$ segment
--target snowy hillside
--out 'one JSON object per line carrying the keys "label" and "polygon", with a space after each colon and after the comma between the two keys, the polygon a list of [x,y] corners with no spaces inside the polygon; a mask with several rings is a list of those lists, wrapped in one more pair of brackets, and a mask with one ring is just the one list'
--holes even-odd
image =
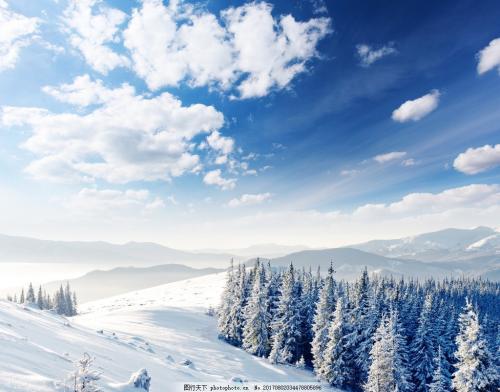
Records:
{"label": "snowy hillside", "polygon": [[220,273],[156,287],[86,304],[82,309],[83,314],[68,320],[51,313],[3,301],[0,304],[0,377],[3,381],[0,390],[12,392],[25,391],[36,392],[63,391],[63,382],[66,376],[73,368],[73,362],[81,357],[84,351],[95,357],[95,368],[103,373],[100,384],[105,391],[122,391],[131,374],[142,368],[146,368],[152,378],[151,392],[171,391],[173,382],[198,381],[228,381],[235,376],[252,381],[300,381],[315,382],[310,372],[289,367],[275,366],[266,361],[252,356],[217,339],[215,319],[206,315],[205,310],[211,305],[217,305],[224,281],[224,274]]}

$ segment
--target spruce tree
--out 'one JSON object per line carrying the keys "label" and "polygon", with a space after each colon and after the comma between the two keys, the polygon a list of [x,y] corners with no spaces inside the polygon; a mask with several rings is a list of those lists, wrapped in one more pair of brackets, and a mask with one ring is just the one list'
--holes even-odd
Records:
{"label": "spruce tree", "polygon": [[262,357],[267,356],[270,350],[270,341],[268,327],[270,320],[270,316],[268,312],[268,304],[265,271],[257,259],[254,275],[254,281],[252,291],[247,305],[244,310],[243,346],[244,349],[250,353]]}
{"label": "spruce tree", "polygon": [[270,362],[275,363],[284,363],[293,364],[300,360],[300,343],[301,339],[300,330],[301,321],[300,308],[300,288],[296,281],[294,266],[291,264],[283,279],[283,285],[277,312],[277,317],[273,324],[272,348],[269,357]]}
{"label": "spruce tree", "polygon": [[449,392],[451,389],[451,377],[449,371],[449,364],[442,352],[441,346],[439,346],[435,360],[435,369],[432,377],[432,381],[429,385],[428,392]]}
{"label": "spruce tree", "polygon": [[354,290],[354,309],[351,322],[353,326],[354,352],[356,368],[356,372],[355,377],[363,383],[366,379],[370,363],[370,353],[373,342],[372,337],[376,327],[376,308],[373,303],[373,299],[367,270],[365,267],[359,280],[356,282]]}
{"label": "spruce tree", "polygon": [[347,312],[343,297],[339,297],[336,302],[334,318],[329,328],[328,335],[328,342],[324,353],[323,354],[324,359],[320,373],[329,384],[335,387],[344,388],[354,385],[352,370],[352,334],[350,328]]}
{"label": "spruce tree", "polygon": [[31,304],[36,302],[35,296],[34,290],[32,284],[32,283],[30,283],[26,294],[26,302]]}
{"label": "spruce tree", "polygon": [[487,345],[483,337],[477,314],[471,302],[467,298],[464,310],[459,317],[459,333],[456,339],[457,346],[457,350],[455,354],[457,360],[455,373],[453,375],[452,385],[456,392],[491,392],[498,391],[499,385],[499,377],[494,360],[488,349]]}
{"label": "spruce tree", "polygon": [[331,264],[323,285],[320,290],[318,303],[315,312],[313,328],[312,353],[313,358],[312,360],[315,372],[320,378],[322,375],[323,354],[328,342],[328,330],[332,320],[335,308],[335,283],[333,275],[334,273],[333,265]]}
{"label": "spruce tree", "polygon": [[39,286],[39,288],[37,296],[37,301],[36,299],[37,304],[40,309],[44,309],[44,304],[42,290],[41,286]]}
{"label": "spruce tree", "polygon": [[68,281],[64,290],[64,295],[65,313],[63,313],[67,316],[71,316],[75,315],[73,307],[72,296],[70,286]]}
{"label": "spruce tree", "polygon": [[230,266],[228,270],[227,270],[225,286],[221,298],[220,305],[218,311],[218,329],[219,337],[229,342],[231,340],[231,336],[230,332],[231,328],[231,310],[234,305],[233,299],[234,289],[234,270],[233,261],[231,258]]}
{"label": "spruce tree", "polygon": [[19,303],[23,304],[24,302],[25,304],[25,298],[24,289],[22,289],[20,296]]}
{"label": "spruce tree", "polygon": [[434,329],[436,321],[433,316],[433,300],[431,294],[427,295],[418,320],[418,326],[412,347],[412,368],[417,392],[428,392],[428,385],[432,379],[434,368],[435,349],[434,344],[436,337]]}
{"label": "spruce tree", "polygon": [[395,391],[400,392],[410,391],[409,374],[407,368],[406,347],[405,349],[406,342],[400,331],[400,325],[396,311],[391,311],[389,315],[383,317],[381,322],[375,333],[374,338],[375,341],[370,351],[371,363],[369,368],[368,379],[364,387],[365,392],[391,392]]}

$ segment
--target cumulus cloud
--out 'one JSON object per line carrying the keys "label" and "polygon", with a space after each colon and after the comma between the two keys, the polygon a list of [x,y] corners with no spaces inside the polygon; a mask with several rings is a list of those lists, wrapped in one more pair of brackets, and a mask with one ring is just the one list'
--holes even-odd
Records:
{"label": "cumulus cloud", "polygon": [[487,145],[477,148],[470,148],[457,156],[453,163],[455,169],[466,174],[473,175],[486,171],[495,167],[500,166],[500,144],[494,145]]}
{"label": "cumulus cloud", "polygon": [[500,74],[500,38],[496,38],[490,42],[488,46],[481,50],[477,55],[478,61],[477,70],[478,74],[482,74],[496,68]]}
{"label": "cumulus cloud", "polygon": [[365,67],[368,67],[375,62],[389,55],[394,54],[397,52],[392,43],[391,44],[385,45],[377,49],[375,49],[369,45],[365,44],[360,44],[356,46],[357,53],[360,59],[360,64]]}
{"label": "cumulus cloud", "polygon": [[222,173],[220,169],[216,169],[206,173],[203,179],[203,182],[208,185],[212,185],[219,186],[223,190],[227,190],[234,189],[236,183],[236,179],[232,178],[227,179],[222,177]]}
{"label": "cumulus cloud", "polygon": [[221,20],[211,13],[195,11],[190,6],[182,6],[175,2],[167,6],[160,0],[143,0],[141,7],[134,10],[129,24],[124,33],[124,45],[130,51],[135,72],[154,90],[167,86],[175,86],[185,80],[192,86],[216,86],[224,90],[236,86],[240,98],[262,97],[274,89],[281,89],[289,85],[293,78],[307,69],[307,62],[317,55],[316,48],[317,44],[329,31],[330,20],[324,17],[311,19],[304,22],[297,21],[290,14],[277,19],[272,16],[272,5],[262,2],[256,2],[237,7],[231,7],[221,12]]}
{"label": "cumulus cloud", "polygon": [[222,136],[219,131],[213,131],[207,138],[207,142],[210,147],[215,150],[220,152],[225,156],[229,154],[233,151],[234,145],[234,140],[231,138]]}
{"label": "cumulus cloud", "polygon": [[84,107],[94,104],[101,104],[112,101],[126,95],[133,95],[134,91],[133,87],[125,83],[121,88],[115,89],[109,89],[104,86],[101,80],[93,81],[87,73],[86,75],[77,76],[72,83],[62,85],[57,87],[51,86],[44,86],[42,89],[45,93],[50,95],[59,101],[79,106]]}
{"label": "cumulus cloud", "polygon": [[396,160],[399,160],[407,155],[407,153],[406,152],[402,152],[394,151],[396,152],[391,152],[383,154],[378,155],[373,158],[376,162],[381,163],[385,163]]}
{"label": "cumulus cloud", "polygon": [[120,41],[120,26],[127,20],[127,15],[120,10],[106,6],[101,0],[70,0],[68,6],[64,12],[63,22],[64,21],[71,45],[80,51],[88,64],[94,69],[99,72],[105,74],[117,67],[124,66],[128,66],[130,62],[126,56],[118,53],[112,49],[110,45]]}
{"label": "cumulus cloud", "polygon": [[268,200],[272,197],[272,193],[262,193],[258,194],[243,194],[241,197],[230,200],[228,204],[229,207],[236,207],[253,205],[260,204]]}
{"label": "cumulus cloud", "polygon": [[432,90],[431,92],[421,97],[414,100],[409,100],[405,102],[397,109],[393,111],[392,116],[392,120],[399,122],[417,121],[423,118],[436,109],[439,103],[440,92],[437,90]]}
{"label": "cumulus cloud", "polygon": [[118,210],[126,210],[131,209],[141,211],[149,211],[162,208],[166,205],[160,197],[153,197],[148,190],[141,189],[139,190],[130,189],[126,190],[100,189],[94,188],[84,188],[63,202],[64,206],[74,212],[79,214],[96,213],[106,213]]}
{"label": "cumulus cloud", "polygon": [[27,168],[27,172],[40,179],[71,181],[89,181],[100,179],[113,183],[124,183],[132,181],[170,180],[187,172],[199,170],[201,164],[200,157],[192,152],[192,139],[198,135],[210,133],[222,128],[224,121],[223,115],[212,107],[200,104],[185,106],[175,97],[166,92],[151,98],[136,94],[132,86],[124,85],[116,89],[105,89],[100,81],[92,82],[85,78],[74,81],[73,85],[44,89],[58,98],[71,103],[83,105],[93,103],[97,105],[83,114],[69,113],[54,113],[40,108],[14,107],[2,107],[0,122],[6,126],[28,126],[32,133],[23,146],[37,157]]}
{"label": "cumulus cloud", "polygon": [[40,22],[39,18],[31,17],[27,17],[21,14],[11,11],[8,7],[7,2],[0,0],[0,72],[4,70],[13,68],[17,62],[22,48],[31,44],[36,37],[35,34],[37,33]]}

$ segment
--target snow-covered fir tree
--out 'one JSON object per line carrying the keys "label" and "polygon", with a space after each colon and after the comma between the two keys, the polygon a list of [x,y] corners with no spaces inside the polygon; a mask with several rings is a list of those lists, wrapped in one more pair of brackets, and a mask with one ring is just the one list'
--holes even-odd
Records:
{"label": "snow-covered fir tree", "polygon": [[434,368],[434,360],[436,353],[434,345],[436,338],[435,330],[436,322],[433,312],[433,298],[431,294],[427,294],[418,321],[418,326],[414,340],[411,349],[413,375],[415,382],[417,392],[428,392],[428,385],[432,379]]}
{"label": "snow-covered fir tree", "polygon": [[328,335],[328,342],[324,353],[323,354],[324,359],[320,373],[328,383],[335,387],[342,388],[354,386],[356,381],[353,378],[353,369],[352,362],[354,358],[352,350],[353,346],[352,337],[353,337],[350,325],[344,298],[339,296],[336,303],[334,316],[329,328]]}
{"label": "snow-covered fir tree", "polygon": [[497,392],[500,387],[499,380],[499,375],[493,357],[490,353],[483,337],[477,314],[470,300],[467,298],[464,310],[459,317],[459,332],[456,340],[457,346],[457,350],[455,354],[457,361],[455,366],[456,370],[453,376],[452,386],[456,392]]}
{"label": "snow-covered fir tree", "polygon": [[44,299],[43,295],[42,288],[40,285],[38,291],[37,295],[36,302],[38,306],[40,309],[44,309]]}
{"label": "snow-covered fir tree", "polygon": [[32,304],[36,302],[34,290],[31,282],[29,285],[28,289],[26,293],[26,302],[30,304]]}
{"label": "snow-covered fir tree", "polygon": [[318,376],[322,377],[323,354],[328,342],[328,332],[333,316],[335,308],[335,286],[333,265],[331,264],[326,277],[320,290],[318,303],[316,307],[313,326],[313,334],[312,347],[311,349],[313,358],[312,360],[315,371]]}
{"label": "snow-covered fir tree", "polygon": [[355,377],[363,383],[367,376],[370,364],[370,353],[373,342],[372,337],[377,325],[377,308],[372,301],[373,297],[368,274],[366,267],[361,276],[356,283],[354,289],[354,310],[351,314],[351,320],[353,327],[354,354],[356,367],[355,372]]}
{"label": "snow-covered fir tree", "polygon": [[364,387],[365,392],[400,392],[411,391],[411,385],[409,381],[410,376],[407,368],[406,347],[406,343],[404,338],[401,334],[397,311],[391,311],[388,315],[383,316],[382,320],[374,335],[374,343],[370,351],[371,363],[369,368],[368,379]]}
{"label": "snow-covered fir tree", "polygon": [[20,296],[19,302],[22,304],[25,303],[25,298],[24,289],[22,289]]}
{"label": "snow-covered fir tree", "polygon": [[234,306],[234,302],[233,295],[235,290],[234,273],[234,269],[233,260],[231,260],[230,266],[226,274],[226,280],[224,290],[223,290],[218,311],[218,329],[220,338],[230,342],[232,338],[231,333],[231,326],[232,322],[230,318],[231,316],[231,310]]}
{"label": "snow-covered fir tree", "polygon": [[268,303],[268,293],[265,270],[258,259],[254,271],[254,281],[252,291],[244,312],[243,343],[243,348],[250,353],[261,357],[268,356],[270,349],[270,339],[268,327],[271,317],[269,313]]}
{"label": "snow-covered fir tree", "polygon": [[293,364],[300,360],[301,354],[299,349],[301,340],[300,288],[296,281],[295,270],[291,263],[289,268],[285,274],[283,280],[283,285],[277,311],[276,319],[273,323],[272,328],[273,332],[271,353],[269,355],[269,360],[273,363],[286,363]]}
{"label": "snow-covered fir tree", "polygon": [[451,389],[451,378],[449,370],[449,364],[446,358],[442,352],[441,346],[439,346],[435,360],[435,368],[433,374],[431,383],[428,386],[428,392],[449,392]]}

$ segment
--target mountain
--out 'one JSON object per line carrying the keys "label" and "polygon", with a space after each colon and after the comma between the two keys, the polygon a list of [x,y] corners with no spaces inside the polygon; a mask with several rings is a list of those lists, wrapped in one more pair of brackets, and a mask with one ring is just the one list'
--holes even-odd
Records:
{"label": "mountain", "polygon": [[335,249],[314,250],[302,251],[278,258],[271,259],[271,265],[275,267],[285,267],[292,262],[296,268],[315,268],[320,267],[324,273],[332,262],[338,279],[352,280],[358,277],[360,272],[366,267],[369,272],[382,275],[403,276],[419,278],[442,278],[454,276],[478,276],[499,267],[500,263],[497,257],[486,256],[453,262],[424,262],[415,260],[391,258],[351,248],[333,248]]}
{"label": "mountain", "polygon": [[222,253],[198,253],[179,250],[152,243],[131,242],[123,244],[113,244],[105,242],[53,241],[3,235],[0,235],[0,262],[46,263],[79,263],[108,266],[131,265],[137,266],[165,264],[170,263],[180,263],[193,266],[204,267],[226,267],[230,259],[234,258],[236,262],[244,259],[239,256]]}
{"label": "mountain", "polygon": [[222,273],[159,286],[154,288],[130,293],[82,306],[83,314],[69,319],[44,311],[0,300],[0,390],[12,392],[36,392],[63,391],[72,384],[68,376],[74,368],[74,362],[79,360],[86,351],[94,358],[94,369],[103,375],[97,383],[103,392],[142,391],[132,387],[128,381],[132,373],[145,368],[151,377],[151,392],[182,390],[182,383],[226,383],[232,380],[287,382],[306,382],[313,385],[317,382],[312,372],[289,366],[272,365],[268,360],[253,356],[218,339],[215,318],[204,314],[208,306],[217,306],[225,279]]}
{"label": "mountain", "polygon": [[485,227],[478,227],[473,229],[448,229],[399,239],[387,240],[376,240],[352,246],[354,248],[383,256],[404,259],[415,259],[423,261],[450,261],[465,260],[485,256],[495,256],[500,258],[500,233],[491,228]]}
{"label": "mountain", "polygon": [[256,257],[269,258],[280,257],[291,253],[300,251],[310,249],[309,247],[299,245],[295,246],[291,245],[282,245],[270,243],[265,244],[258,244],[254,245],[244,248],[239,248],[219,250],[215,249],[206,249],[202,250],[203,252],[214,253],[225,253],[234,254],[245,257],[249,258]]}
{"label": "mountain", "polygon": [[[105,271],[101,270],[92,271],[79,278],[68,280],[73,290],[77,293],[79,302],[82,303],[112,296],[128,292],[147,288],[163,284],[215,273],[223,270],[213,268],[195,269],[187,266],[176,264],[167,264],[150,267],[141,268],[131,267],[120,267]],[[61,284],[65,285],[67,281],[57,281],[45,284],[44,289],[50,293],[54,292]]]}

